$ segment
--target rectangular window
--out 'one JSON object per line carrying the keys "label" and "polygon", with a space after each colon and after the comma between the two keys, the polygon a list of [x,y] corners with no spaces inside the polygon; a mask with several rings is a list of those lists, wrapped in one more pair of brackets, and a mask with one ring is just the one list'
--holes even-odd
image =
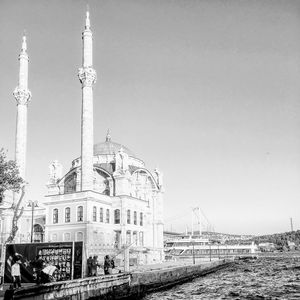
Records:
{"label": "rectangular window", "polygon": [[97,218],[97,209],[95,205],[93,208],[93,221],[96,222]]}
{"label": "rectangular window", "polygon": [[58,209],[54,209],[53,212],[53,224],[58,223]]}
{"label": "rectangular window", "polygon": [[137,247],[138,243],[138,237],[137,232],[133,232],[133,241],[134,245],[136,245]]}
{"label": "rectangular window", "polygon": [[118,209],[117,208],[114,212],[114,216],[115,218],[114,223],[116,224],[120,224],[120,210]]}
{"label": "rectangular window", "polygon": [[134,211],[134,225],[137,225],[137,213],[138,212]]}
{"label": "rectangular window", "polygon": [[127,210],[127,224],[130,224],[131,222],[131,215],[130,210]]}
{"label": "rectangular window", "polygon": [[100,208],[100,222],[103,222],[103,208]]}
{"label": "rectangular window", "polygon": [[131,245],[131,231],[127,231],[126,234],[126,243],[127,245]]}
{"label": "rectangular window", "polygon": [[143,214],[141,211],[140,216],[140,226],[143,226]]}
{"label": "rectangular window", "polygon": [[139,232],[139,242],[140,246],[144,246],[144,236],[143,232]]}
{"label": "rectangular window", "polygon": [[106,223],[110,223],[110,213],[109,209],[106,209]]}
{"label": "rectangular window", "polygon": [[65,221],[66,223],[70,222],[70,209],[68,206],[65,210]]}

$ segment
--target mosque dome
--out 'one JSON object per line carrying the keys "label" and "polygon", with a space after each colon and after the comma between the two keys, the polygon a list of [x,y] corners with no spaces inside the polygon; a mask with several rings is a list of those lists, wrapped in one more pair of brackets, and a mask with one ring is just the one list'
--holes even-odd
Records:
{"label": "mosque dome", "polygon": [[135,157],[135,155],[130,149],[123,145],[115,142],[111,141],[111,137],[109,133],[108,131],[105,142],[101,142],[96,144],[94,144],[94,155],[108,155],[106,154],[112,155],[116,153],[122,148],[124,152],[126,152],[129,156],[134,157]]}

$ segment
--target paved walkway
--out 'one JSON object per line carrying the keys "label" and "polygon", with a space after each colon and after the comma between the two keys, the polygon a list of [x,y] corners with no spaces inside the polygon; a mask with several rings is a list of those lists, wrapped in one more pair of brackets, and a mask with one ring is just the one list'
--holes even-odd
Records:
{"label": "paved walkway", "polygon": [[[176,267],[182,266],[187,265],[185,266],[192,265],[193,265],[193,263],[192,259],[186,259],[188,260],[170,261],[166,261],[161,263],[146,265],[134,266],[130,267],[130,272],[141,272],[145,271],[158,270]],[[199,259],[199,258],[195,260],[195,264],[197,265],[201,265],[205,264],[210,263],[210,260],[208,259]],[[212,261],[216,261],[219,259],[212,259]],[[121,270],[123,269],[121,268],[120,268]]]}

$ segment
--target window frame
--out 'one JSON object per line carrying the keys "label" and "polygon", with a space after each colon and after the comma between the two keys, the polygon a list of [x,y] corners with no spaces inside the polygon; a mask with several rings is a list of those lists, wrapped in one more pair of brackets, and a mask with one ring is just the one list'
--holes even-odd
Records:
{"label": "window frame", "polygon": [[103,209],[103,207],[100,207],[99,216],[101,224],[102,223],[104,222]]}
{"label": "window frame", "polygon": [[71,217],[71,211],[70,207],[66,207],[65,210],[65,223],[70,223]]}
{"label": "window frame", "polygon": [[144,213],[140,212],[140,226],[143,226],[144,222],[143,218],[143,214]]}
{"label": "window frame", "polygon": [[120,220],[121,222],[120,213],[120,209],[115,209],[114,212],[114,224],[120,224],[121,223]]}
{"label": "window frame", "polygon": [[134,225],[137,225],[137,211],[134,211],[133,222]]}
{"label": "window frame", "polygon": [[106,209],[106,219],[105,217],[106,223],[110,223],[110,210],[108,209]]}
{"label": "window frame", "polygon": [[127,211],[127,224],[131,224],[131,212],[129,208]]}
{"label": "window frame", "polygon": [[77,222],[83,222],[84,217],[83,216],[83,206],[81,205],[77,207]]}
{"label": "window frame", "polygon": [[53,211],[53,219],[52,217],[53,224],[57,224],[58,222],[58,208],[54,208]]}
{"label": "window frame", "polygon": [[97,207],[95,206],[93,206],[93,210],[92,217],[93,222],[96,222],[97,220]]}

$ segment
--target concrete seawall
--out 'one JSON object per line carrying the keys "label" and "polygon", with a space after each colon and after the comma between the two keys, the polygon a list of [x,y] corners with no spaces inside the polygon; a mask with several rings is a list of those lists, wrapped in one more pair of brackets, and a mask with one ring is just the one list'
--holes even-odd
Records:
{"label": "concrete seawall", "polygon": [[197,277],[213,272],[226,266],[233,261],[223,261],[218,261],[203,263],[194,265],[172,266],[156,268],[129,273],[92,277],[70,281],[58,282],[18,289],[15,293],[15,299],[25,299],[44,300],[61,299],[74,300],[97,299],[136,299],[150,292],[168,288],[177,284],[185,282]]}

